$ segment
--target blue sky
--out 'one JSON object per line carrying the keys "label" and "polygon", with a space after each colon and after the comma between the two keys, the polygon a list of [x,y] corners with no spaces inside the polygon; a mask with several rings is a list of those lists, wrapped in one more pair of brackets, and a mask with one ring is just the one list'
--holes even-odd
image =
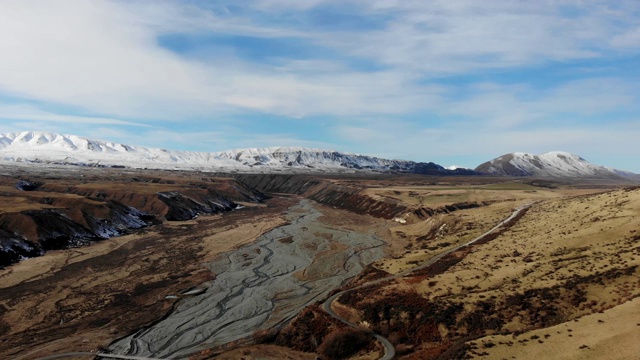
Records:
{"label": "blue sky", "polygon": [[559,150],[576,153],[595,163],[640,172],[640,6],[639,1],[543,0],[539,1],[467,0],[367,0],[349,1],[315,0],[178,1],[4,0],[0,3],[0,104],[0,132],[42,130],[167,149],[214,151],[245,147],[302,146],[469,167],[513,151],[537,153]]}

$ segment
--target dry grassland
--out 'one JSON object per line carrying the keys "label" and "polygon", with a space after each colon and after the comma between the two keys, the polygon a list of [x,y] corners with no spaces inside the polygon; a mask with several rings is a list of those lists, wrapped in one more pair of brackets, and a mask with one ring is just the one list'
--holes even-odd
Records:
{"label": "dry grassland", "polygon": [[[408,350],[407,358],[467,357],[492,359],[513,358],[555,358],[596,358],[616,347],[625,348],[613,358],[633,360],[638,348],[638,298],[640,294],[640,188],[587,194],[585,190],[558,191],[552,190],[539,191],[529,198],[528,193],[505,191],[516,200],[499,202],[486,207],[460,211],[392,227],[391,236],[405,244],[405,251],[375,264],[378,268],[393,273],[412,267],[433,256],[483,233],[520,203],[547,199],[533,205],[525,216],[495,239],[459,250],[436,264],[433,270],[409,275],[375,289],[364,289],[340,301],[353,309],[340,306],[341,312],[390,338],[395,345]],[[397,189],[374,189],[399,195]],[[484,194],[491,199],[493,190]],[[482,339],[469,341],[469,337]],[[503,193],[502,200],[509,198]]]}
{"label": "dry grassland", "polygon": [[399,186],[367,189],[364,193],[374,198],[400,202],[412,206],[420,206],[435,207],[463,202],[475,202],[488,200],[499,201],[525,199],[544,199],[557,196],[557,193],[547,189],[525,184],[513,182],[494,184],[465,186],[437,185],[419,186],[415,185],[411,186]]}
{"label": "dry grassland", "polygon": [[473,239],[491,228],[502,219],[509,215],[512,210],[524,204],[542,200],[562,198],[569,194],[602,191],[598,190],[549,189],[518,183],[501,183],[496,184],[455,187],[451,185],[443,186],[406,186],[375,188],[365,190],[370,196],[392,198],[403,203],[407,203],[416,208],[429,207],[433,208],[459,202],[492,203],[488,206],[442,214],[438,214],[423,220],[410,212],[388,224],[392,256],[375,264],[377,268],[392,273],[396,273],[409,269],[426,260],[442,252]]}
{"label": "dry grassland", "polygon": [[[483,355],[474,354],[472,358],[481,359],[513,359],[532,360],[545,359],[588,360],[607,359],[614,360],[637,359],[640,353],[640,298],[636,298],[630,301],[604,311],[581,317],[577,319],[546,328],[524,332],[518,335],[498,335],[483,337],[471,343],[481,348]],[[488,348],[487,343],[496,345]]]}

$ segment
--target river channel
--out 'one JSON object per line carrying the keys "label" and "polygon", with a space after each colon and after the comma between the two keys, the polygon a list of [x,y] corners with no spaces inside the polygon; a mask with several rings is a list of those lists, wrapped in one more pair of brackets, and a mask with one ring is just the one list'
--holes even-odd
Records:
{"label": "river channel", "polygon": [[113,353],[161,358],[180,358],[196,351],[221,345],[250,336],[256,330],[271,328],[288,321],[308,305],[327,296],[331,290],[340,286],[347,280],[361,272],[366,265],[382,257],[385,242],[371,234],[337,229],[318,220],[322,214],[312,201],[303,200],[296,205],[289,208],[286,215],[290,223],[272,230],[262,235],[253,243],[228,253],[222,254],[206,265],[216,276],[215,280],[203,285],[207,290],[202,294],[180,299],[172,313],[162,320],[112,344],[109,348]]}

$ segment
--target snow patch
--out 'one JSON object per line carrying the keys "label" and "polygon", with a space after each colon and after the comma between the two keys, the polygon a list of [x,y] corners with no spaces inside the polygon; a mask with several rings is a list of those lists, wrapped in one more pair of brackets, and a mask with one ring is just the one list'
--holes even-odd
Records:
{"label": "snow patch", "polygon": [[0,134],[0,158],[5,161],[101,167],[123,167],[147,169],[189,170],[234,172],[289,171],[298,169],[302,171],[327,172],[346,171],[411,172],[424,164],[402,160],[391,160],[327,150],[298,147],[280,147],[240,149],[217,152],[204,152],[172,151],[163,149],[140,147],[99,140],[92,140],[73,135],[29,131],[29,132]]}
{"label": "snow patch", "polygon": [[582,177],[593,178],[607,178],[623,176],[633,176],[634,174],[602,166],[592,164],[580,156],[571,153],[560,151],[553,151],[538,155],[518,152],[506,154],[479,166],[478,170],[487,165],[485,172],[492,174],[519,176],[553,177],[572,178],[578,178]]}

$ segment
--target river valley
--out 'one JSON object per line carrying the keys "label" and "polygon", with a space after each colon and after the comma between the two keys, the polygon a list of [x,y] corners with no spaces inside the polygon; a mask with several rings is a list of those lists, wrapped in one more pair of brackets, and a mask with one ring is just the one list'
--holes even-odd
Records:
{"label": "river valley", "polygon": [[319,220],[322,214],[312,201],[303,200],[287,210],[288,224],[272,230],[259,237],[255,243],[221,255],[206,265],[216,275],[215,280],[202,285],[206,291],[200,295],[182,298],[171,314],[161,321],[112,344],[109,349],[120,354],[152,356],[165,358],[183,356],[201,349],[214,347],[249,336],[256,330],[272,328],[289,320],[306,306],[326,296],[331,290],[340,286],[348,279],[360,273],[366,265],[382,257],[384,241],[370,234],[336,228]]}

